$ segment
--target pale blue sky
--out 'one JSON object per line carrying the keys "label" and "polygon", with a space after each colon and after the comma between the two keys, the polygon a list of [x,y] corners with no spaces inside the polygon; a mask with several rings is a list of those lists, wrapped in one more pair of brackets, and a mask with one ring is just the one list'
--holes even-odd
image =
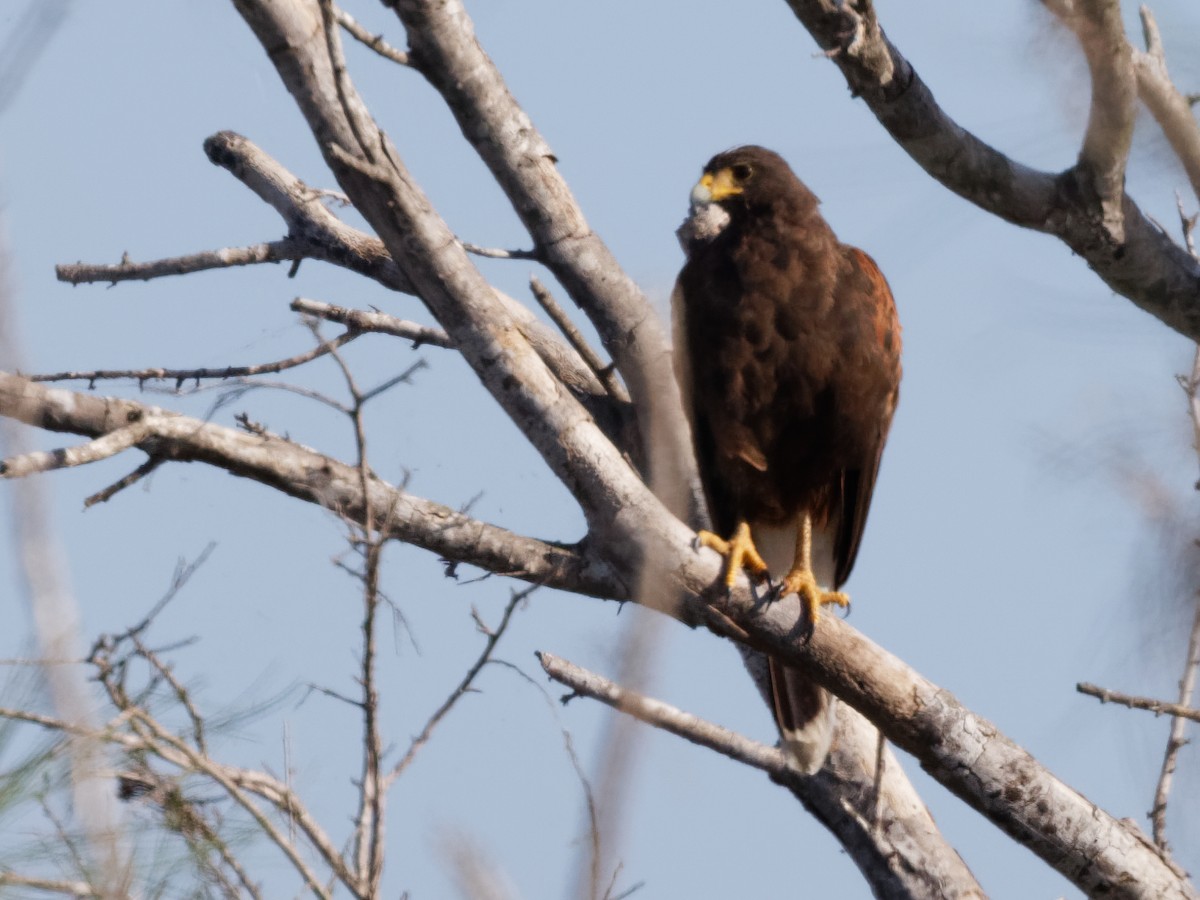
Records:
{"label": "pale blue sky", "polygon": [[[1197,466],[1176,374],[1190,367],[1190,344],[1110,291],[1055,240],[1004,225],[937,186],[894,145],[781,2],[494,2],[468,4],[482,40],[555,152],[591,223],[663,312],[681,256],[673,235],[703,162],[729,145],[756,141],[781,152],[818,195],[839,236],[873,254],[893,286],[905,331],[905,385],[855,577],[853,625],[956,695],[1110,813],[1145,823],[1168,724],[1076,695],[1079,679],[1139,693],[1173,695],[1187,617],[1162,567],[1162,537],[1145,523],[1135,476],[1155,479],[1191,521]],[[33,370],[246,364],[299,353],[312,339],[286,305],[297,295],[431,321],[418,303],[319,264],[224,271],[142,284],[70,288],[53,280],[55,262],[147,259],[282,237],[280,219],[201,152],[202,139],[221,128],[242,132],[314,186],[334,187],[290,98],[230,3],[77,3],[0,124],[0,183],[27,357]],[[171,465],[110,503],[82,513],[82,499],[139,464],[133,456],[46,477],[87,637],[136,622],[166,588],[177,560],[218,542],[210,561],[155,626],[156,640],[201,639],[177,654],[177,672],[215,714],[311,681],[352,692],[360,609],[353,583],[329,562],[343,550],[343,529],[331,515],[200,465]],[[510,671],[491,669],[392,794],[387,891],[421,900],[450,894],[438,836],[466,832],[530,900],[564,895],[583,833],[581,796],[544,698]],[[639,897],[868,896],[864,882],[833,840],[767,778],[669,736],[644,732],[622,845],[623,885],[647,881]],[[570,499],[453,354],[368,336],[346,351],[365,385],[384,380],[423,356],[431,366],[370,408],[373,460],[381,475],[454,507],[475,498],[474,515],[549,539],[575,540],[583,524]],[[880,2],[883,25],[959,123],[1027,164],[1058,169],[1073,162],[1088,108],[1082,61],[1035,3]],[[387,553],[386,589],[407,616],[421,653],[404,638],[383,643],[384,728],[402,749],[480,649],[469,606],[494,624],[510,589],[498,578],[455,588],[429,553],[397,546]],[[461,237],[486,246],[527,246],[516,219],[431,89],[416,75],[350,46],[351,73],[420,182]],[[282,771],[285,728],[297,789],[339,836],[351,813],[358,762],[353,710],[299,689],[267,717],[230,732],[216,746],[223,759]],[[768,742],[774,726],[730,646],[668,625],[654,694]],[[633,610],[543,591],[517,619],[499,654],[543,682],[531,653],[543,648],[610,675]],[[1078,896],[1064,880],[903,760],[941,826],[993,897]],[[213,414],[226,425],[241,411],[306,444],[349,459],[352,433],[335,415],[289,396],[258,390]],[[1130,191],[1166,227],[1175,228],[1174,192],[1187,183],[1150,121],[1143,116],[1130,170]],[[1180,0],[1155,5],[1174,76],[1186,91],[1200,88],[1200,11]],[[1200,757],[1185,749],[1169,827],[1183,865],[1200,869],[1200,830],[1184,811],[1200,790]],[[23,648],[29,621],[8,557],[0,558],[4,656]],[[591,770],[607,712],[579,700],[558,713]],[[484,272],[513,296],[527,297],[528,262],[485,262]],[[346,4],[364,24],[402,45],[401,29],[372,1]],[[250,856],[278,896],[293,889],[265,841]],[[216,394],[147,400],[205,415]],[[338,391],[335,367],[322,361],[296,379]],[[23,2],[0,5],[0,30],[11,29]]]}

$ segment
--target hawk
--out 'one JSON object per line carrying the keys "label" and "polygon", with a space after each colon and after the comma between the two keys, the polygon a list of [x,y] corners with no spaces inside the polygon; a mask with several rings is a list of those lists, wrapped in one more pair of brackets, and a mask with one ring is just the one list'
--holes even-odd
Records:
{"label": "hawk", "polygon": [[[818,210],[819,201],[778,154],[758,146],[744,146],[713,156],[691,194],[691,214],[678,233],[687,257],[672,298],[676,365],[702,482],[715,532],[700,532],[699,541],[726,556],[724,582],[729,588],[743,567],[753,581],[769,583],[772,598],[798,593],[810,634],[824,604],[849,605],[840,589],[855,563],[900,383],[900,329],[891,290],[869,255],[840,242]],[[775,715],[785,749],[805,773],[817,772],[829,752],[834,724],[832,698],[799,672],[770,661]]]}

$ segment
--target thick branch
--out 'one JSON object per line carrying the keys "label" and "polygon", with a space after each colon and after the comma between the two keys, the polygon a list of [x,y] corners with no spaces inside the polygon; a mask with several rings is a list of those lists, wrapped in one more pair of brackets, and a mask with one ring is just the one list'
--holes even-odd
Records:
{"label": "thick branch", "polygon": [[605,528],[621,520],[625,507],[646,505],[646,486],[594,423],[593,419],[561,386],[525,339],[516,320],[474,266],[462,246],[410,176],[390,142],[369,113],[345,72],[337,29],[326,6],[300,0],[234,0],[237,7],[260,40],[305,117],[326,160],[357,209],[367,219],[478,377],[580,504],[591,525]]}
{"label": "thick branch", "polygon": [[595,325],[603,344],[629,386],[644,441],[653,438],[662,483],[690,485],[695,479],[694,461],[687,440],[688,431],[675,381],[665,330],[636,285],[621,268],[601,238],[592,231],[556,165],[557,157],[508,89],[502,75],[476,39],[472,21],[459,0],[386,0],[407,27],[413,63],[442,95],[464,134],[508,197],[534,241],[539,256]]}
{"label": "thick branch", "polygon": [[[635,529],[626,560],[652,554],[688,599],[674,614],[688,622],[702,622],[717,634],[738,639],[812,673],[813,678],[868,716],[892,742],[916,756],[929,773],[1038,854],[1088,894],[1108,890],[1113,897],[1196,898],[1133,824],[1118,822],[1058,780],[995,728],[835,617],[825,617],[810,642],[804,643],[796,628],[800,617],[794,598],[762,607],[742,579],[730,596],[711,590],[720,577],[721,562],[712,551],[694,552],[690,534],[653,505],[625,509],[625,525]],[[142,419],[154,433],[153,452],[210,463],[363,520],[357,470],[283,440],[243,434],[134,403],[44,388],[14,376],[0,376],[0,413],[51,430],[93,435]],[[570,550],[508,534],[373,480],[368,503],[394,536],[492,570],[597,596],[625,596],[621,575]],[[620,532],[612,532],[610,550],[619,553],[627,546]]]}
{"label": "thick branch", "polygon": [[[931,818],[889,750],[878,757],[879,733],[857,713],[842,704],[839,708],[838,740],[827,766],[815,777],[804,776],[794,769],[784,753],[653,699],[647,698],[550,654],[540,653],[538,658],[548,675],[582,695],[594,698],[643,721],[763,771],[795,794],[839,839],[879,897],[982,898],[986,896],[963,861],[955,853],[947,851]],[[859,758],[858,749],[868,749],[869,759]],[[879,772],[876,759],[885,761]]]}
{"label": "thick branch", "polygon": [[627,592],[611,568],[588,558],[577,549],[525,537],[469,517],[450,508],[412,495],[377,478],[370,483],[369,496],[364,499],[357,469],[295,443],[270,435],[248,434],[131,401],[43,387],[13,374],[0,373],[0,414],[46,430],[98,437],[136,426],[144,432],[135,445],[152,456],[181,461],[200,461],[267,485],[363,524],[369,515],[391,537],[429,550],[449,561],[471,564],[487,570],[594,596],[624,596]]}
{"label": "thick branch", "polygon": [[[799,666],[874,722],[888,739],[914,756],[930,775],[1034,852],[1088,895],[1137,898],[1194,898],[1198,896],[1132,822],[1116,820],[1055,777],[993,725],[962,706],[949,692],[936,686],[835,617],[824,617],[807,645],[798,633],[799,611],[792,598],[763,609],[747,591],[737,590],[729,599],[718,596],[692,615],[704,615],[712,631],[744,640],[790,664]],[[696,565],[685,573],[699,575]]]}
{"label": "thick branch", "polygon": [[1092,95],[1088,123],[1079,159],[1082,176],[1091,178],[1093,189],[1102,211],[1102,226],[1116,243],[1122,243],[1124,235],[1122,205],[1126,163],[1133,136],[1136,91],[1131,49],[1126,39],[1118,0],[1079,0],[1077,14],[1070,23],[1076,31],[1088,63],[1092,88]]}
{"label": "thick branch", "polygon": [[960,127],[940,108],[928,87],[878,27],[870,0],[787,0],[791,9],[841,69],[853,94],[861,96],[898,144],[937,181],[966,199],[1009,222],[1055,235],[1082,257],[1110,287],[1184,335],[1200,340],[1200,265],[1144,215],[1127,194],[1122,199],[1123,241],[1114,242],[1104,225],[1104,215],[1089,178],[1082,177],[1078,167],[1057,175],[1033,170],[1005,156]]}

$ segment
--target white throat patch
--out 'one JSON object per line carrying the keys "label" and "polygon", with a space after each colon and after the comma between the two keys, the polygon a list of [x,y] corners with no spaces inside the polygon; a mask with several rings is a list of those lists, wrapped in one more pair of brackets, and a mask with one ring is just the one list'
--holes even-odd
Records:
{"label": "white throat patch", "polygon": [[681,225],[676,233],[681,245],[686,252],[689,246],[694,243],[706,243],[714,239],[730,222],[730,214],[718,204],[712,202],[695,204],[689,216]]}

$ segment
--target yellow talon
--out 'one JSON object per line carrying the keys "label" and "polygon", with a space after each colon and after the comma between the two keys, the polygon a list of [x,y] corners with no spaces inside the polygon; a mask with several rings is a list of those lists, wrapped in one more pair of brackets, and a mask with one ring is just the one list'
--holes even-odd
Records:
{"label": "yellow talon", "polygon": [[745,568],[752,579],[767,574],[767,566],[754,545],[748,523],[743,521],[739,523],[733,535],[728,541],[712,532],[702,530],[697,534],[698,542],[703,546],[711,548],[726,558],[726,566],[723,580],[727,588],[732,588],[739,570]]}
{"label": "yellow talon", "polygon": [[794,592],[798,595],[805,613],[805,619],[810,629],[818,621],[820,606],[832,604],[845,608],[850,605],[848,594],[838,591],[826,591],[818,585],[810,568],[794,568],[784,577],[778,596],[782,597]]}

